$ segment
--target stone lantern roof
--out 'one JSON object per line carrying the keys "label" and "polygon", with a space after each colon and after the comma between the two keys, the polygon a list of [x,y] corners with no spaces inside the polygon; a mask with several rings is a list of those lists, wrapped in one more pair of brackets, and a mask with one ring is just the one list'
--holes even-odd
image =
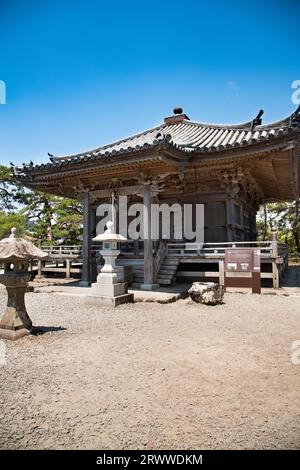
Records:
{"label": "stone lantern roof", "polygon": [[31,243],[22,238],[16,236],[16,228],[11,228],[11,235],[7,238],[2,239],[0,242],[0,261],[17,260],[24,260],[39,259],[44,258],[49,255],[35,246]]}
{"label": "stone lantern roof", "polygon": [[93,238],[93,241],[100,242],[126,242],[127,240],[124,236],[115,233],[114,230],[114,226],[113,222],[110,221],[106,223],[107,228],[103,234],[100,234]]}

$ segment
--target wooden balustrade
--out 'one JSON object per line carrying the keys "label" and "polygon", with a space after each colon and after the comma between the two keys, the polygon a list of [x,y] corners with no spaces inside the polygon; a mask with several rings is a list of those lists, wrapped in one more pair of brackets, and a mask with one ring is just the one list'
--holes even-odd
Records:
{"label": "wooden balustrade", "polygon": [[[273,287],[279,287],[280,279],[281,275],[287,267],[288,263],[288,249],[287,245],[280,243],[275,239],[268,241],[258,241],[226,242],[220,243],[216,242],[208,243],[172,242],[163,241],[153,242],[154,262],[154,277],[156,277],[165,256],[172,257],[176,257],[180,262],[197,263],[218,263],[218,271],[214,271],[209,269],[197,274],[207,278],[219,277],[219,282],[223,284],[224,280],[224,260],[226,248],[248,248],[250,247],[260,249],[262,263],[271,263],[272,267],[271,272],[262,272],[260,277],[273,279]],[[70,278],[72,274],[78,274],[82,273],[82,246],[78,245],[41,245],[41,249],[49,254],[49,258],[31,263],[31,270],[36,272],[40,275],[46,272],[61,273],[65,273],[66,278]],[[139,257],[142,253],[142,241],[130,241],[127,242],[126,247],[122,247],[122,253],[127,257]],[[101,246],[93,244],[92,249],[94,256],[98,256]],[[195,272],[181,271],[179,267],[178,275],[184,274],[191,279]]]}

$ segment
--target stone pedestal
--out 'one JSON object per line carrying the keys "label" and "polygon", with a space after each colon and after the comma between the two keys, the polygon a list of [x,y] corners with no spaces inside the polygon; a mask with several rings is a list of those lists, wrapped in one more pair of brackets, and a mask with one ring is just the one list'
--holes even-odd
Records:
{"label": "stone pedestal", "polygon": [[24,298],[27,290],[27,286],[30,276],[29,274],[20,274],[16,277],[15,273],[0,275],[0,282],[6,286],[8,298],[7,301],[7,306],[0,318],[0,338],[14,340],[26,335],[30,334],[32,327],[32,323],[30,318],[27,313]]}
{"label": "stone pedestal", "polygon": [[[101,303],[108,305],[112,305],[116,306],[122,303],[128,303],[133,302],[133,294],[128,294],[128,285],[124,282],[120,282],[120,272],[113,272],[109,273],[105,272],[101,272],[97,277],[97,282],[92,284],[91,288],[94,295],[99,300],[101,300]],[[93,303],[95,302],[92,297],[87,297],[86,300],[87,303]]]}

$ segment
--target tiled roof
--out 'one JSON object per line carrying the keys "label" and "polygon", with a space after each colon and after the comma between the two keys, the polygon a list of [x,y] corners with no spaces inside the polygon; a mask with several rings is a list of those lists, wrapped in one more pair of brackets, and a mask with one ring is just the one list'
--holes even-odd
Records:
{"label": "tiled roof", "polygon": [[168,122],[144,132],[95,149],[77,154],[60,157],[50,157],[51,163],[33,166],[24,165],[23,169],[29,170],[32,169],[36,170],[62,166],[70,164],[102,159],[110,157],[119,156],[138,153],[149,149],[162,148],[176,149],[178,152],[202,154],[210,152],[216,152],[237,147],[248,146],[262,142],[268,141],[285,136],[300,130],[299,113],[299,108],[294,114],[283,120],[267,125],[261,125],[255,126],[254,120],[246,123],[237,125],[218,125],[194,122],[187,119],[183,119],[179,122]]}

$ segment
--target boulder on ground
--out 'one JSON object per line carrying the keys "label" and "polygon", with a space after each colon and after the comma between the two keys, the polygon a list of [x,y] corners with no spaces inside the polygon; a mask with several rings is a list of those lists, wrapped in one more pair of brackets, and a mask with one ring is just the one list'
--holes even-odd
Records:
{"label": "boulder on ground", "polygon": [[188,292],[192,300],[197,303],[203,303],[207,305],[212,305],[221,304],[223,300],[224,292],[224,286],[216,283],[210,282],[194,282],[192,286]]}

